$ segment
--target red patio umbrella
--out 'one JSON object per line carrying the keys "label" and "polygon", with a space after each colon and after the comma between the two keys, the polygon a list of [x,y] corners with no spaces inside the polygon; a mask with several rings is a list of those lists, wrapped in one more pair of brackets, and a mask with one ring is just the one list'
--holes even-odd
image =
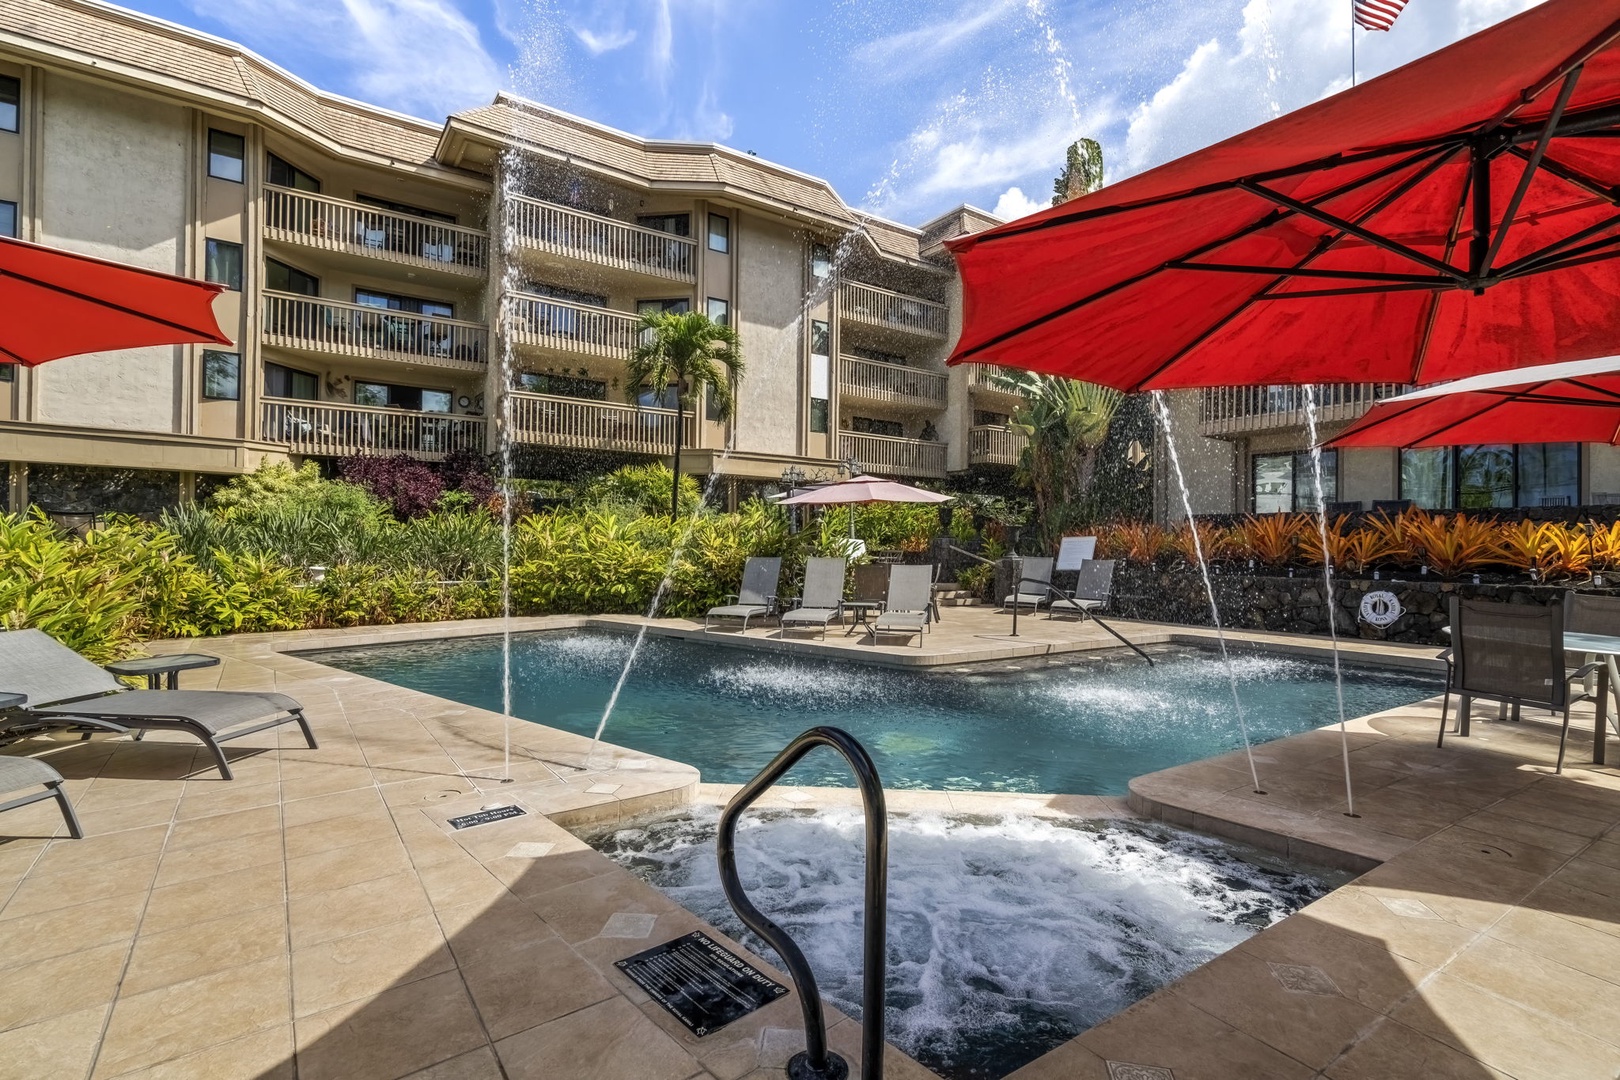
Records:
{"label": "red patio umbrella", "polygon": [[1329,442],[1334,447],[1432,447],[1504,443],[1585,442],[1620,444],[1620,356],[1493,373],[1439,385],[1376,403],[1369,411]]}
{"label": "red patio umbrella", "polygon": [[220,330],[212,309],[212,300],[224,287],[6,238],[0,239],[0,362],[32,366],[63,357],[91,352],[194,342],[232,344]]}
{"label": "red patio umbrella", "polygon": [[1620,19],[1616,0],[1550,0],[1540,6],[1376,79],[1193,154],[1036,215],[950,242],[965,285],[965,326],[951,362],[990,362],[1080,378],[1128,390],[1243,384],[1380,381],[1430,383],[1495,370],[1620,353]]}

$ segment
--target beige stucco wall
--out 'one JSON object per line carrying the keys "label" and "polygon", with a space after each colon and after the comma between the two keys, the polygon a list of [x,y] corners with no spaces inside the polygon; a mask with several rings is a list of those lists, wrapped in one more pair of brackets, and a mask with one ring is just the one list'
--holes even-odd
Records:
{"label": "beige stucco wall", "polygon": [[1371,510],[1374,500],[1391,500],[1399,497],[1399,451],[1392,448],[1352,448],[1339,451],[1339,500],[1361,502],[1363,510]]}
{"label": "beige stucco wall", "polygon": [[[1236,484],[1237,447],[1230,442],[1201,436],[1197,431],[1202,391],[1171,391],[1168,396],[1173,436],[1187,488],[1192,511],[1195,515],[1232,513],[1237,511]],[[1175,523],[1186,519],[1181,493],[1165,442],[1165,433],[1161,430],[1155,455],[1156,521]]]}
{"label": "beige stucco wall", "polygon": [[[41,242],[174,274],[187,272],[184,244],[188,221],[191,124],[188,110],[129,95],[116,89],[52,75],[45,81],[40,196]],[[181,348],[161,347],[73,357],[57,361],[32,373],[35,397],[34,419],[42,422],[149,431],[175,431],[181,375]]]}
{"label": "beige stucco wall", "polygon": [[800,318],[801,283],[805,272],[804,246],[796,230],[758,215],[738,213],[741,224],[736,240],[738,326],[748,367],[740,388],[736,438],[737,449],[785,455],[798,455],[808,386],[803,347],[805,329]]}

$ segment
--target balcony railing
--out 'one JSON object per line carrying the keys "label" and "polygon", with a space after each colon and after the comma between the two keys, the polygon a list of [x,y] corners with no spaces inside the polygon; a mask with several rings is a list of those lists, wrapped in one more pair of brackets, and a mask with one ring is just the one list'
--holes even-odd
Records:
{"label": "balcony railing", "polygon": [[[1301,386],[1254,386],[1205,389],[1202,393],[1199,424],[1201,434],[1213,437],[1239,435],[1268,430],[1304,428],[1306,424],[1305,389]],[[1320,384],[1314,387],[1319,425],[1353,420],[1361,416],[1379,399],[1396,395],[1406,389],[1399,384],[1387,383]]]}
{"label": "balcony railing", "polygon": [[[512,432],[516,442],[594,450],[637,453],[663,456],[673,452],[677,414],[673,409],[645,408],[572,398],[515,391],[512,395]],[[682,439],[683,446],[691,447],[695,439],[694,414],[687,412]]]}
{"label": "balcony railing", "polygon": [[509,295],[509,327],[516,344],[554,348],[573,353],[627,359],[638,343],[639,319],[633,315],[608,309],[522,293]]}
{"label": "balcony railing", "polygon": [[943,478],[946,474],[946,444],[934,441],[850,432],[840,432],[839,451],[841,457],[852,458],[871,474],[879,476],[888,475]]}
{"label": "balcony railing", "polygon": [[948,313],[945,305],[857,282],[844,282],[840,288],[840,306],[843,317],[865,324],[927,337],[943,339],[948,334]]}
{"label": "balcony railing", "polygon": [[1001,426],[987,425],[969,428],[969,464],[974,465],[1017,465],[1028,440],[1024,433]]}
{"label": "balcony railing", "polygon": [[843,355],[840,359],[840,388],[843,395],[849,398],[916,407],[942,408],[945,404],[947,395],[947,377],[939,372]]}
{"label": "balcony railing", "polygon": [[405,455],[435,461],[454,451],[482,452],[485,444],[485,420],[481,418],[301,400],[268,398],[263,400],[262,439],[287,445],[291,452],[304,455],[340,457],[360,454]]}
{"label": "balcony railing", "polygon": [[480,277],[488,267],[488,240],[485,231],[400,214],[316,194],[265,185],[265,236],[270,239]]}
{"label": "balcony railing", "polygon": [[488,360],[488,333],[482,324],[414,314],[382,308],[266,291],[264,295],[263,341],[269,345],[350,356],[409,361],[443,367],[481,370]]}
{"label": "balcony railing", "polygon": [[998,376],[1015,376],[1024,374],[1023,370],[988,364],[967,364],[969,390],[1002,395],[1009,397],[1021,397],[1018,391],[1007,388],[998,381]]}
{"label": "balcony railing", "polygon": [[514,195],[507,200],[507,213],[518,243],[577,260],[689,283],[695,281],[696,244],[694,240],[539,200]]}

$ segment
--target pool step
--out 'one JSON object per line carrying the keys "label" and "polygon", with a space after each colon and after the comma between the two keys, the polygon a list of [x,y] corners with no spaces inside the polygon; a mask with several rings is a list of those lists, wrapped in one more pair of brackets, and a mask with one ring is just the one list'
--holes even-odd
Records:
{"label": "pool step", "polygon": [[983,606],[983,602],[972,593],[968,591],[959,589],[954,583],[943,583],[935,587],[934,598],[940,606],[947,607]]}

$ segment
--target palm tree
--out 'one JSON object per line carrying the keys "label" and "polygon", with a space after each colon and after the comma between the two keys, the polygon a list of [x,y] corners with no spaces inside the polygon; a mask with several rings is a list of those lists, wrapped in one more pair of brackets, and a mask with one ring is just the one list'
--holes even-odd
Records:
{"label": "palm tree", "polygon": [[714,321],[701,312],[648,311],[642,314],[640,342],[627,363],[627,399],[639,405],[642,392],[650,390],[661,397],[663,390],[672,384],[676,387],[677,419],[673,454],[672,519],[679,517],[679,492],[680,460],[685,411],[694,394],[706,389],[718,419],[729,420],[735,412],[735,388],[742,375],[744,366],[739,336],[731,326]]}
{"label": "palm tree", "polygon": [[1054,539],[1086,510],[1101,449],[1109,431],[1110,424],[1125,395],[1102,385],[1024,371],[994,372],[991,377],[998,386],[1024,397],[1024,404],[1015,411],[1010,427],[1026,434],[1027,442],[1018,464],[1018,480],[1031,488],[1038,525],[1047,540]]}

